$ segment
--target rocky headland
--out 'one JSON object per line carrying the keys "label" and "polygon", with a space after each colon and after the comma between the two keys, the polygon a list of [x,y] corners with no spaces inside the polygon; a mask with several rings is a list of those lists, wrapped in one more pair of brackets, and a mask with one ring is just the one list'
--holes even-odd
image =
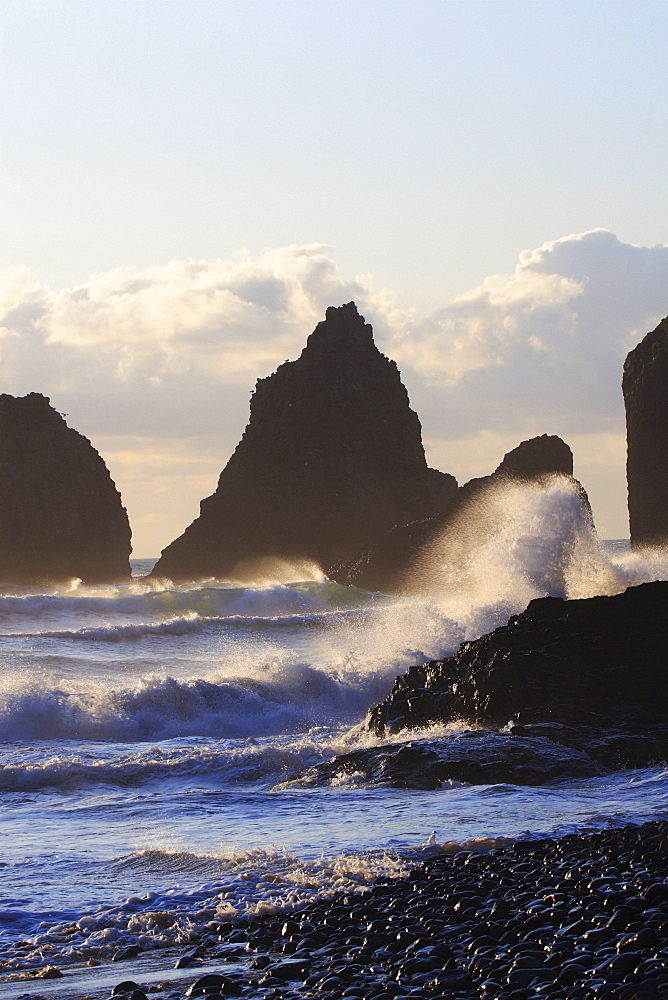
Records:
{"label": "rocky headland", "polygon": [[270,562],[313,563],[326,572],[341,559],[391,527],[430,516],[447,506],[458,487],[455,478],[427,467],[418,417],[411,407],[395,363],[383,355],[374,344],[372,331],[352,302],[338,308],[327,308],[326,316],[309,337],[299,359],[282,364],[273,375],[258,381],[250,405],[250,420],[238,446],[220,476],[215,494],[201,502],[200,516],[163,553],[151,575],[179,580],[211,577],[245,579],[257,577]]}
{"label": "rocky headland", "polygon": [[354,749],[308,771],[297,780],[302,785],[325,784],[354,773],[362,780],[399,787],[438,788],[444,782],[540,784],[564,778],[589,777],[622,768],[650,766],[668,760],[668,582],[642,584],[615,596],[566,601],[556,598],[539,598],[497,630],[462,645],[453,657],[414,666],[397,679],[389,697],[370,711],[364,727],[378,737],[439,726],[453,729],[406,742]]}
{"label": "rocky headland", "polygon": [[85,583],[117,582],[130,579],[131,532],[125,508],[103,460],[88,439],[67,425],[62,415],[51,406],[48,398],[37,392],[22,397],[0,394],[0,581],[24,584],[42,584],[80,577]]}
{"label": "rocky headland", "polygon": [[573,476],[573,455],[569,446],[558,436],[545,434],[522,442],[506,455],[492,474],[471,480],[452,492],[440,509],[433,516],[405,524],[398,524],[331,568],[331,575],[337,582],[370,590],[397,593],[410,593],[418,590],[425,576],[421,571],[434,543],[449,533],[461,533],[463,527],[483,537],[496,527],[498,513],[493,499],[504,485],[526,483],[547,487],[557,477],[570,486],[579,498],[586,518],[593,525],[590,503],[584,487]]}
{"label": "rocky headland", "polygon": [[659,545],[668,544],[668,318],[665,318],[654,331],[650,332],[627,356],[624,367],[622,386],[626,410],[628,503],[631,540],[632,546]]}

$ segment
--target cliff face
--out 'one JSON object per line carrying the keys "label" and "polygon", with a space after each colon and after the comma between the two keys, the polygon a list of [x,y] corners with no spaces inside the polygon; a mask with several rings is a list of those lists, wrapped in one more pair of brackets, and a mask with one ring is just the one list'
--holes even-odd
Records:
{"label": "cliff face", "polygon": [[18,398],[5,394],[0,395],[0,580],[21,583],[40,583],[78,577],[87,583],[119,581],[130,578],[131,533],[126,512],[103,460],[86,438],[68,426],[62,416],[50,406],[49,399],[37,393]]}
{"label": "cliff face", "polygon": [[250,419],[240,443],[221,475],[215,493],[201,503],[200,516],[163,553],[152,574],[177,579],[216,577],[252,578],[264,558],[313,561],[327,572],[334,562],[392,526],[434,514],[458,489],[454,478],[427,468],[418,417],[411,409],[395,363],[380,353],[373,342],[372,331],[352,302],[339,308],[327,308],[326,319],[311,333],[298,361],[283,363],[273,375],[258,381],[251,403]]}
{"label": "cliff face", "polygon": [[473,506],[488,490],[503,482],[540,482],[556,475],[565,477],[577,492],[588,516],[591,520],[591,510],[586,492],[579,482],[573,478],[573,457],[570,447],[558,436],[543,435],[522,442],[505,456],[495,472],[488,476],[471,480],[449,495],[441,508],[434,516],[404,525],[398,525],[333,568],[333,576],[339,583],[356,585],[365,589],[407,593],[414,591],[419,585],[418,574],[412,574],[412,568],[426,549],[455,523],[460,514],[468,508],[473,518],[485,521],[484,505]]}
{"label": "cliff face", "polygon": [[664,545],[668,543],[668,317],[629,353],[625,361],[622,386],[626,409],[628,502],[631,540],[633,545]]}

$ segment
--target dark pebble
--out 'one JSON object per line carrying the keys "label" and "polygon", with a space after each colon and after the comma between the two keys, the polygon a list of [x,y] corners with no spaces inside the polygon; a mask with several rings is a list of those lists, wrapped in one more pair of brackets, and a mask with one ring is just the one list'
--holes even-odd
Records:
{"label": "dark pebble", "polygon": [[140,947],[134,944],[123,949],[120,949],[115,952],[112,957],[112,961],[117,962],[126,960],[137,957],[140,952]]}
{"label": "dark pebble", "polygon": [[127,980],[117,984],[112,990],[111,997],[124,996],[139,988],[139,984],[131,980]]}
{"label": "dark pebble", "polygon": [[186,997],[191,997],[210,996],[216,992],[221,993],[226,996],[239,996],[243,992],[241,984],[225,976],[218,974],[210,974],[204,976],[199,979],[190,987],[186,993]]}
{"label": "dark pebble", "polygon": [[202,959],[189,955],[182,955],[177,961],[174,967],[177,969],[188,968],[203,964]]}

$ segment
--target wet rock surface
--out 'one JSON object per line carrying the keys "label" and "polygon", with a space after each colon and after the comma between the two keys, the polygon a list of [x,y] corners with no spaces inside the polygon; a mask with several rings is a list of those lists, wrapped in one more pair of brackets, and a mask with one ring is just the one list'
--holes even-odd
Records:
{"label": "wet rock surface", "polygon": [[440,788],[444,783],[542,785],[564,780],[593,777],[621,769],[641,767],[668,760],[668,729],[664,726],[656,726],[641,733],[581,726],[566,726],[555,723],[510,724],[501,730],[485,729],[462,731],[405,742],[355,749],[309,769],[291,783],[298,786],[311,787],[347,781],[353,783],[428,790]]}
{"label": "wet rock surface", "polygon": [[390,527],[430,516],[447,504],[458,488],[454,477],[427,468],[417,414],[412,409],[395,363],[382,355],[374,344],[372,330],[352,303],[327,310],[325,319],[310,336],[299,360],[283,363],[273,375],[258,381],[251,403],[250,420],[239,445],[220,476],[216,492],[202,502],[200,516],[163,553],[151,575],[175,579],[226,578],[245,579],[272,572],[271,560],[314,562],[324,570]]}
{"label": "wet rock surface", "polygon": [[[461,646],[454,656],[412,667],[397,679],[388,699],[370,711],[366,724],[376,735],[462,720],[477,726],[505,727],[509,722],[524,727],[544,722],[557,727],[542,734],[552,741],[586,753],[604,767],[647,766],[665,759],[668,709],[668,582],[657,582],[634,587],[616,596],[567,601],[551,597],[532,601],[525,612],[510,619],[508,625]],[[514,729],[516,737],[528,735]]]}
{"label": "wet rock surface", "polygon": [[370,891],[357,895],[337,895],[285,913],[203,928],[197,950],[207,960],[229,961],[231,944],[246,956],[233,972],[223,964],[219,973],[195,977],[187,988],[169,984],[149,986],[126,982],[126,992],[112,995],[132,997],[137,990],[169,1000],[193,996],[341,1000],[383,1000],[447,998],[451,1000],[541,1000],[578,1000],[588,997],[622,1000],[657,1000],[668,995],[668,821],[638,827],[567,836],[559,840],[529,840],[479,854],[468,850],[434,856],[402,877],[379,879]]}
{"label": "wet rock surface", "polygon": [[585,517],[593,524],[590,503],[585,489],[573,476],[573,455],[569,446],[558,436],[545,434],[522,442],[505,456],[492,475],[471,480],[452,493],[433,516],[405,524],[397,524],[362,549],[330,568],[330,576],[341,583],[361,587],[369,590],[408,593],[420,591],[424,582],[429,590],[428,574],[424,574],[424,562],[429,560],[430,549],[438,540],[452,532],[461,535],[464,524],[469,530],[473,525],[478,534],[495,530],[495,503],[488,500],[505,484],[530,483],[547,486],[557,477],[572,488],[581,503]]}
{"label": "wet rock surface", "polygon": [[450,781],[474,784],[505,783],[520,785],[540,785],[567,778],[587,778],[605,773],[603,767],[585,752],[559,741],[556,734],[545,735],[528,727],[510,727],[507,731],[491,730],[465,731],[445,736],[354,750],[310,769],[295,783],[306,787],[328,784],[348,776],[365,783],[426,790],[436,789]]}
{"label": "wet rock surface", "polygon": [[86,583],[116,582],[130,579],[131,533],[125,508],[102,458],[85,437],[69,427],[47,398],[36,392],[22,397],[0,394],[0,580],[23,584],[55,582],[78,577]]}
{"label": "wet rock surface", "polygon": [[622,386],[626,410],[628,499],[631,541],[633,545],[664,545],[668,542],[668,319],[667,317],[629,353],[625,361]]}

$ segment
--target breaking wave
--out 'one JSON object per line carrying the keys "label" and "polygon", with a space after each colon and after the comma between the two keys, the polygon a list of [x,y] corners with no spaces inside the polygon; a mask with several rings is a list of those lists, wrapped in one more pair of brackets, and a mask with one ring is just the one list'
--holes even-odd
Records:
{"label": "breaking wave", "polygon": [[20,762],[6,764],[0,768],[0,791],[18,793],[52,788],[61,791],[73,791],[95,785],[133,787],[152,782],[206,782],[212,778],[215,785],[266,782],[284,774],[295,774],[332,754],[341,742],[332,742],[330,732],[316,731],[297,738],[284,738],[261,744],[254,739],[234,741],[224,740],[202,743],[190,740],[187,745],[165,745],[110,754],[94,748],[45,756],[42,751],[31,760],[24,754]]}
{"label": "breaking wave", "polygon": [[668,553],[665,549],[617,550],[599,541],[589,513],[573,483],[562,475],[531,483],[507,481],[491,485],[474,497],[440,536],[432,541],[413,566],[413,578],[421,592],[440,595],[451,608],[473,606],[511,601],[522,611],[533,598],[550,596],[572,599],[620,593],[629,586],[668,577]]}
{"label": "breaking wave", "polygon": [[308,729],[312,725],[328,723],[366,709],[368,691],[332,678],[322,671],[306,666],[295,665],[277,670],[274,679],[260,680],[250,677],[218,682],[202,679],[182,681],[171,677],[143,681],[137,687],[115,690],[102,685],[81,690],[70,690],[60,687],[45,690],[37,684],[5,688],[0,706],[0,741],[73,739],[133,742],[191,736],[242,738]]}
{"label": "breaking wave", "polygon": [[15,619],[35,617],[39,622],[65,618],[90,618],[105,621],[140,617],[146,619],[195,615],[207,618],[228,618],[232,620],[270,619],[348,610],[356,606],[374,603],[376,598],[353,587],[345,587],[329,581],[308,581],[300,583],[254,588],[231,586],[190,585],[186,588],[161,584],[160,589],[138,582],[127,585],[90,587],[81,586],[74,593],[71,587],[55,593],[0,594],[0,623],[11,626]]}

